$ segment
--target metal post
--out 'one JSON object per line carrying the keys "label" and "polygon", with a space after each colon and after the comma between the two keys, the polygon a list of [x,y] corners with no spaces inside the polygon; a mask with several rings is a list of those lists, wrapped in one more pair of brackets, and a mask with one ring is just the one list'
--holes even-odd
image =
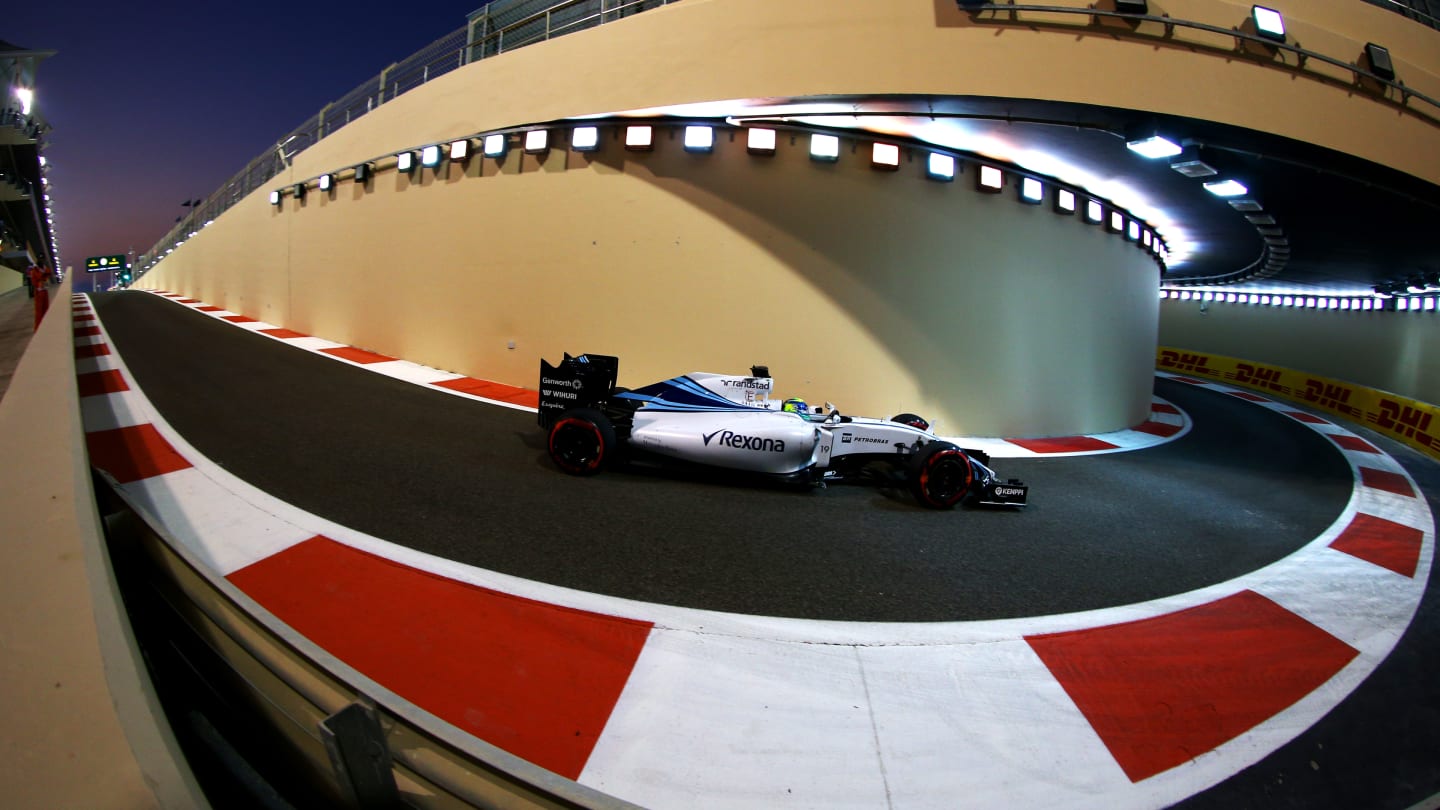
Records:
{"label": "metal post", "polygon": [[372,708],[355,702],[320,721],[319,730],[338,782],[346,792],[352,806],[361,810],[376,810],[399,807],[399,796],[392,770],[392,763],[381,725]]}

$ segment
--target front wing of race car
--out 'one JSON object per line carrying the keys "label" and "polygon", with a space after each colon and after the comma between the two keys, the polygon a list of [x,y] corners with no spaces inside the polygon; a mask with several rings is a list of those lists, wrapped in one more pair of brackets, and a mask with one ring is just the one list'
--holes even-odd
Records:
{"label": "front wing of race car", "polygon": [[974,503],[985,506],[1020,507],[1026,506],[1028,502],[1028,486],[1017,479],[1010,479],[1006,481],[992,479],[983,483],[975,497]]}

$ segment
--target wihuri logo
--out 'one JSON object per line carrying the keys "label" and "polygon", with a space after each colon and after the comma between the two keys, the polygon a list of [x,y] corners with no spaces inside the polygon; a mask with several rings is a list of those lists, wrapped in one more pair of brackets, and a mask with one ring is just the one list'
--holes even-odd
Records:
{"label": "wihuri logo", "polygon": [[740,449],[780,453],[785,451],[785,444],[783,440],[774,438],[750,436],[735,433],[731,430],[725,429],[702,435],[703,442],[707,446],[718,436],[717,445]]}

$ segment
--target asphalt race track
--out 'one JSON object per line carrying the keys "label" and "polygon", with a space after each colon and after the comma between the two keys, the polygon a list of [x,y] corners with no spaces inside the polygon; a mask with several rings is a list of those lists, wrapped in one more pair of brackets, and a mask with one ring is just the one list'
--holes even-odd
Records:
{"label": "asphalt race track", "polygon": [[1133,603],[1222,582],[1280,559],[1319,534],[1339,516],[1352,488],[1351,471],[1331,444],[1296,421],[1229,397],[1160,379],[1156,392],[1191,414],[1196,426],[1185,438],[1150,450],[1091,457],[996,460],[997,472],[1031,483],[1031,505],[1023,511],[967,509],[939,513],[917,507],[906,491],[851,485],[800,491],[722,479],[622,470],[583,480],[560,474],[549,464],[533,414],[468,401],[313,355],[140,292],[94,296],[97,311],[136,379],[164,418],[204,454],[241,478],[290,504],[375,536],[474,566],[589,592],[671,605],[781,617],[861,621],[951,621],[1044,615]]}
{"label": "asphalt race track", "polygon": [[[315,355],[146,293],[94,295],[95,308],[133,376],[167,422],[207,458],[279,499],[368,534],[467,564],[577,589],[659,603],[781,617],[895,621],[942,621],[1035,616],[1126,604],[1220,583],[1276,560],[1316,537],[1340,515],[1354,482],[1335,446],[1289,417],[1213,391],[1160,379],[1156,392],[1187,411],[1196,422],[1189,435],[1160,447],[1105,456],[996,461],[998,472],[1032,483],[1032,505],[1024,512],[933,512],[914,506],[907,493],[855,486],[799,491],[623,470],[581,481],[551,468],[531,414],[442,393]],[[1396,647],[1344,701],[1272,753],[1176,805],[1187,808],[1278,807],[1434,808],[1440,798],[1440,685],[1440,597],[1430,588]],[[1351,426],[1404,465],[1433,509],[1440,509],[1440,465],[1360,426]],[[1343,583],[1331,582],[1323,594],[1342,606],[1350,597]]]}

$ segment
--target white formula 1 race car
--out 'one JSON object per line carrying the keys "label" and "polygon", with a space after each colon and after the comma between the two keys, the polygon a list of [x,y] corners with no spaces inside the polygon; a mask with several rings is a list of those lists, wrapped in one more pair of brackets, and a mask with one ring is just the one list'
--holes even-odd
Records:
{"label": "white formula 1 race car", "polygon": [[539,425],[548,432],[547,448],[550,458],[563,472],[580,476],[594,475],[614,463],[647,461],[718,468],[790,482],[821,484],[834,481],[863,480],[905,484],[922,506],[946,510],[967,499],[978,505],[1024,507],[1029,487],[1015,479],[1001,480],[988,465],[989,457],[936,438],[925,420],[913,414],[901,414],[886,420],[842,415],[831,405],[812,409],[800,400],[771,400],[773,381],[766,367],[756,365],[748,376],[692,373],[633,390],[615,387],[619,360],[608,355],[567,355],[558,367],[541,359]]}

